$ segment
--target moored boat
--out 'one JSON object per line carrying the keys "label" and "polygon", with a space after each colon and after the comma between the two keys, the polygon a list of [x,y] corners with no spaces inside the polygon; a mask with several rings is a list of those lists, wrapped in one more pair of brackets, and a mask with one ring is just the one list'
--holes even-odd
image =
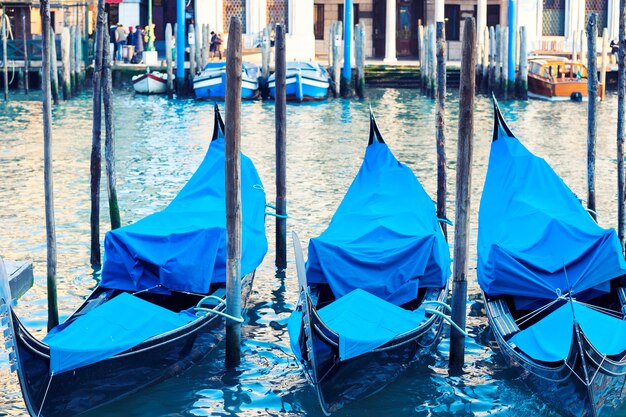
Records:
{"label": "moored boat", "polygon": [[293,235],[300,294],[298,303],[289,320],[289,333],[293,352],[301,363],[310,382],[316,390],[321,408],[326,415],[335,412],[347,404],[375,393],[394,381],[403,370],[438,344],[447,293],[450,264],[449,248],[440,227],[433,203],[409,168],[397,161],[385,143],[371,115],[369,142],[361,168],[334,215],[328,228],[318,237],[310,240],[306,269],[298,237]]}
{"label": "moored boat", "polygon": [[[101,282],[83,304],[63,323],[51,330],[42,341],[33,337],[20,320],[12,307],[6,274],[0,260],[0,313],[9,326],[5,332],[19,379],[26,408],[32,416],[50,417],[73,416],[134,394],[143,388],[179,374],[208,354],[223,337],[223,319],[241,322],[243,318],[226,315],[225,169],[223,123],[216,109],[213,139],[203,161],[195,173],[168,207],[133,224],[108,232],[105,239],[105,254]],[[243,231],[241,269],[242,275],[242,307],[246,303],[256,268],[261,262],[267,250],[264,226],[265,196],[258,174],[251,160],[242,155],[241,168],[242,227]]]}
{"label": "moored boat", "polygon": [[142,94],[165,94],[167,91],[167,74],[154,71],[152,72],[148,71],[144,74],[132,76],[132,81],[135,92]]}
{"label": "moored boat", "polygon": [[494,99],[494,130],[487,175],[479,211],[478,254],[478,280],[484,295],[488,319],[500,351],[510,366],[520,372],[522,378],[541,399],[564,416],[611,417],[624,402],[626,375],[626,266],[618,237],[613,229],[603,229],[597,225],[576,196],[544,160],[533,155],[512,133],[506,124]]}
{"label": "moored boat", "polygon": [[[587,75],[587,69],[585,65],[581,63],[571,61],[565,58],[556,56],[539,56],[529,58],[528,63],[528,93],[529,97],[551,101],[586,101],[588,96]],[[603,86],[599,83],[598,90],[600,95],[603,87]]]}
{"label": "moored boat", "polygon": [[[329,87],[329,73],[322,67],[315,62],[294,61],[287,63],[286,72],[286,92],[287,100],[296,101],[300,101],[321,100],[327,98]],[[275,98],[275,74],[271,74],[268,80],[269,93],[271,98]]]}
{"label": "moored boat", "polygon": [[[224,100],[226,93],[226,62],[221,61],[219,62],[211,62],[207,63],[202,72],[194,77],[193,82],[193,86],[196,98],[201,99],[215,99]],[[241,90],[242,99],[253,99],[259,96],[259,84],[258,80],[260,72],[260,67],[255,63],[244,62],[242,66],[242,92]]]}

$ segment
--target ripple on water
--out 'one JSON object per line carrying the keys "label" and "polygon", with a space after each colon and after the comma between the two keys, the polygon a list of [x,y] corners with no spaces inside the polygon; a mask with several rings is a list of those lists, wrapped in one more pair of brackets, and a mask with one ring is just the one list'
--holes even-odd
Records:
{"label": "ripple on water", "polygon": [[[237,368],[225,371],[223,344],[187,373],[147,389],[140,394],[93,412],[88,416],[229,416],[233,415],[322,416],[316,397],[290,351],[286,323],[298,296],[291,250],[285,279],[274,278],[274,218],[268,218],[266,229],[271,249],[258,271],[243,332],[243,360]],[[434,103],[412,90],[370,89],[367,101],[336,100],[287,107],[288,160],[287,169],[289,228],[298,232],[303,243],[323,231],[360,165],[369,130],[368,109],[370,102],[384,137],[396,156],[412,168],[430,196],[436,195]],[[447,368],[449,341],[446,337],[431,356],[412,366],[383,392],[337,412],[337,416],[504,416],[509,417],[554,416],[495,354],[481,304],[478,286],[473,279],[469,284],[470,315],[467,322],[471,337],[466,340],[466,373],[462,376],[449,376]],[[139,96],[117,90],[114,99],[116,127],[117,176],[122,222],[127,225],[167,205],[201,162],[212,132],[212,103]],[[27,100],[14,100],[0,106],[0,221],[3,226],[0,254],[10,259],[29,259],[34,261],[36,284],[20,301],[17,311],[37,337],[44,337],[47,317],[45,291],[46,254],[42,180],[41,105],[31,93]],[[53,109],[55,202],[59,260],[58,277],[60,311],[62,318],[70,314],[97,284],[100,275],[89,266],[89,162],[91,146],[91,97],[86,93]],[[586,105],[532,101],[501,103],[511,127],[531,150],[545,158],[580,197],[586,195]],[[242,104],[242,147],[257,166],[270,202],[274,200],[274,103],[256,101]],[[616,216],[614,137],[616,98],[613,94],[598,108],[597,201],[602,226],[613,227]],[[470,246],[471,267],[475,269],[478,207],[487,166],[492,123],[491,102],[478,97],[476,107]],[[16,376],[9,373],[6,351],[0,349],[0,415],[15,416],[25,414]],[[446,128],[449,188],[448,216],[453,219],[457,122],[456,90],[448,93]],[[103,199],[101,231],[109,229],[107,198]],[[104,180],[101,196],[107,196]]]}

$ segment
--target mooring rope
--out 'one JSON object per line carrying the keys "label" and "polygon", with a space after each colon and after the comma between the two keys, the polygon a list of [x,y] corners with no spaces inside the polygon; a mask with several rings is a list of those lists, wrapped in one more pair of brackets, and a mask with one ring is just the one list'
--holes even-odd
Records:
{"label": "mooring rope", "polygon": [[54,373],[55,372],[51,372],[49,381],[48,382],[47,387],[44,394],[37,417],[39,417],[43,408],[43,406],[47,397],[47,396],[51,383]]}

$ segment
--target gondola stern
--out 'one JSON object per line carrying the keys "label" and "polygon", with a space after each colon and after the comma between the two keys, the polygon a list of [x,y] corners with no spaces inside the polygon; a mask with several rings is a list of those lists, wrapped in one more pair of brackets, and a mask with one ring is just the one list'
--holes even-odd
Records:
{"label": "gondola stern", "polygon": [[384,139],[378,128],[374,114],[370,104],[369,112],[370,116],[370,130],[369,135],[368,146],[374,143],[385,143]]}
{"label": "gondola stern", "polygon": [[502,136],[511,137],[511,138],[515,137],[507,125],[503,117],[496,98],[492,93],[492,100],[494,111],[494,124],[493,131],[492,142],[495,142],[498,138]]}
{"label": "gondola stern", "polygon": [[214,108],[214,127],[211,141],[215,141],[221,137],[224,137],[225,126],[217,103],[215,103]]}

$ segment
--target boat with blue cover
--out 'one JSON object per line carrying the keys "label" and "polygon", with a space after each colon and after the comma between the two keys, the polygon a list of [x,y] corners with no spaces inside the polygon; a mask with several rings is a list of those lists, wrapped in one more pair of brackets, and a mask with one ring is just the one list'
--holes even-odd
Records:
{"label": "boat with blue cover", "polygon": [[[194,77],[193,82],[193,87],[196,98],[201,99],[215,99],[224,100],[226,93],[226,61],[220,61],[218,62],[210,62],[206,64],[202,72]],[[241,95],[242,99],[253,99],[258,97],[259,93],[259,83],[260,67],[256,64],[245,61],[242,65],[242,88]]]}
{"label": "boat with blue cover", "polygon": [[435,206],[409,167],[397,161],[382,137],[371,114],[369,142],[362,165],[327,228],[321,235],[310,240],[306,267],[298,238],[293,235],[300,294],[297,306],[290,317],[288,325],[292,350],[302,365],[310,382],[316,390],[321,408],[328,415],[349,403],[376,393],[397,378],[400,373],[438,344],[447,299],[450,262],[449,248],[436,215]]}
{"label": "boat with blue cover", "polygon": [[[301,61],[295,61],[291,62],[287,62],[286,71],[286,92],[287,100],[292,101],[301,101],[322,100],[327,98],[330,82],[330,77],[327,71],[317,63]],[[268,80],[269,93],[271,98],[275,98],[275,74],[271,74]]]}
{"label": "boat with blue cover", "polygon": [[[63,323],[52,329],[42,341],[34,338],[12,308],[9,286],[3,264],[0,259],[0,307],[4,304],[3,321],[9,325],[5,333],[13,367],[17,372],[27,410],[33,416],[50,417],[73,416],[134,394],[145,387],[178,375],[212,351],[223,337],[223,320],[243,321],[241,317],[227,316],[225,299],[226,255],[225,168],[223,123],[216,108],[213,138],[202,164],[168,207],[133,224],[107,232],[104,244],[105,251],[101,282],[83,304]],[[242,307],[246,304],[256,269],[267,251],[265,232],[265,194],[258,174],[251,160],[241,155],[242,241]]]}
{"label": "boat with blue cover", "polygon": [[506,124],[494,99],[494,128],[487,174],[479,210],[478,247],[478,281],[484,295],[488,319],[500,351],[510,366],[519,371],[522,378],[541,399],[564,416],[611,417],[623,403],[626,385],[626,267],[620,242],[614,229],[602,229],[593,219],[576,196],[544,160],[531,153],[513,134]]}

